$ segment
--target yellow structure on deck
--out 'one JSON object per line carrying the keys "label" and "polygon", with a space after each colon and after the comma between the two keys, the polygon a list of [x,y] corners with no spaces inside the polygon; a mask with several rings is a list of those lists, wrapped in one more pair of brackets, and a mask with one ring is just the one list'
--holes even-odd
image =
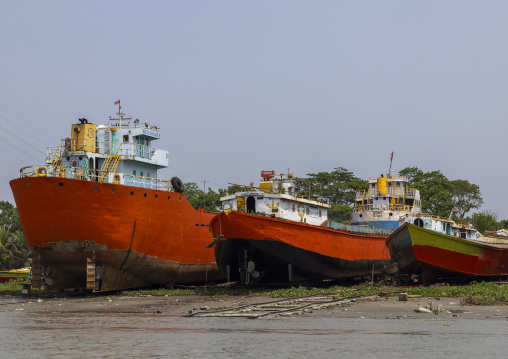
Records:
{"label": "yellow structure on deck", "polygon": [[73,124],[71,134],[71,141],[72,151],[96,152],[96,146],[95,142],[96,136],[96,124],[81,123],[83,124]]}

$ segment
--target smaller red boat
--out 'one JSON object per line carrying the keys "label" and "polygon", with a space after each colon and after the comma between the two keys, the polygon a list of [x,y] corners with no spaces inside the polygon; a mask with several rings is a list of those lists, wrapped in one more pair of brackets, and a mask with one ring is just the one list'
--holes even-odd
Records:
{"label": "smaller red boat", "polygon": [[460,225],[449,219],[423,214],[414,214],[401,219],[399,228],[390,235],[386,243],[392,258],[397,264],[400,274],[422,275],[422,284],[428,285],[440,278],[451,277],[485,277],[504,276],[508,275],[508,240],[503,238],[487,237],[480,234],[473,228],[465,224]]}
{"label": "smaller red boat", "polygon": [[267,283],[280,284],[302,281],[319,281],[327,279],[342,279],[375,275],[393,272],[393,267],[385,241],[391,231],[388,230],[338,224],[327,220],[327,210],[331,207],[314,196],[299,194],[299,182],[293,179],[291,174],[275,177],[274,171],[263,171],[259,188],[251,186],[250,190],[221,198],[223,211],[211,221],[211,230],[214,241],[216,261],[223,274],[231,281],[240,281],[247,284]]}

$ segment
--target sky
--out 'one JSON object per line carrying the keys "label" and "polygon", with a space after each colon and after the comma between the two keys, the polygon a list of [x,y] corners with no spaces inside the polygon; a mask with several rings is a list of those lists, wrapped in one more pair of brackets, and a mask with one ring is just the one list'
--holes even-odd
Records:
{"label": "sky", "polygon": [[508,218],[508,201],[506,151],[508,88],[508,1],[297,1],[85,1],[0,1],[0,200],[14,202],[8,182],[18,177],[20,167],[44,163],[46,146],[58,145],[61,138],[70,137],[71,125],[83,117],[99,125],[118,112],[114,102],[120,98],[123,112],[161,128],[161,138],[152,145],[169,151],[170,168],[160,171],[158,177],[168,179],[176,175],[184,182],[195,182],[201,187],[226,188],[229,182],[246,184],[260,180],[260,170],[290,171],[299,177],[342,166],[364,180],[387,173],[393,151],[393,171],[414,165],[426,172],[439,170],[450,180],[463,179],[479,185],[485,202],[481,209],[496,212],[501,220]]}

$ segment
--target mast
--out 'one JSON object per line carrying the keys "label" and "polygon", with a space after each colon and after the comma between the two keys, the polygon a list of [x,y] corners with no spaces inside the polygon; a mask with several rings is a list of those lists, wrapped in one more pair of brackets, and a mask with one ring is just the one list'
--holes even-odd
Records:
{"label": "mast", "polygon": [[123,117],[127,114],[121,112],[121,107],[120,100],[117,101],[113,103],[116,105],[118,105],[118,112],[116,113],[118,116],[118,118],[111,118],[110,116],[110,121],[119,121],[119,128],[122,128],[122,120],[129,120],[133,119],[131,117],[125,118]]}
{"label": "mast", "polygon": [[388,175],[389,176],[391,176],[391,169],[393,158],[394,152],[393,150],[391,154],[390,165]]}

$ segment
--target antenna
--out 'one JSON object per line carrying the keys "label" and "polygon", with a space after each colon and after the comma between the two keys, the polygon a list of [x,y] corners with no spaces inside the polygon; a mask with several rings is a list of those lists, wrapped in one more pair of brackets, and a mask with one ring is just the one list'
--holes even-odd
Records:
{"label": "antenna", "polygon": [[394,152],[393,150],[391,154],[390,165],[388,175],[389,176],[391,176],[391,169],[393,158]]}
{"label": "antenna", "polygon": [[118,114],[117,112],[118,118],[110,118],[111,121],[118,121],[119,123],[119,127],[122,128],[122,120],[129,120],[133,119],[131,117],[125,118],[123,117],[127,114],[121,112],[121,107],[120,100],[114,102],[115,105],[118,105]]}

